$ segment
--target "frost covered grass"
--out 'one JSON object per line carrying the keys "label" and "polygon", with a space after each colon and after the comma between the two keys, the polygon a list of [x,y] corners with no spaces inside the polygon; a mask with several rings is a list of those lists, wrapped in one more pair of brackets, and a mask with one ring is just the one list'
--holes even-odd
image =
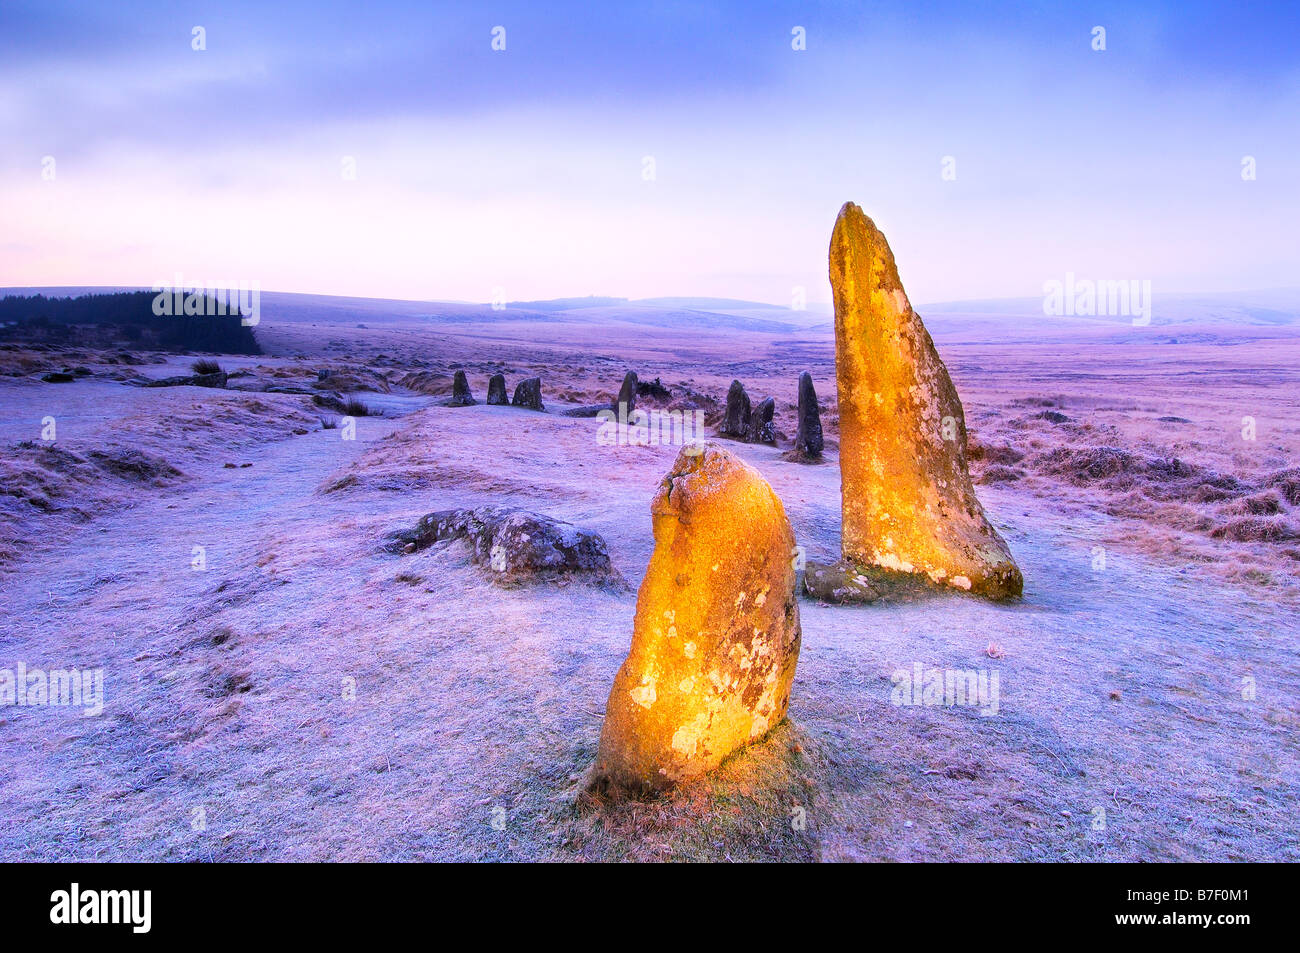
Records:
{"label": "frost covered grass", "polygon": [[[96,719],[36,708],[0,711],[0,859],[331,860],[1299,860],[1294,805],[1300,760],[1295,731],[1300,676],[1285,543],[1252,521],[1295,520],[1295,353],[1276,344],[1179,355],[1213,371],[1194,398],[1166,350],[1104,352],[937,339],[965,401],[977,475],[1002,466],[1018,477],[980,483],[979,497],[1025,570],[1026,599],[1000,607],[949,593],[913,603],[855,608],[802,605],[803,643],[788,722],[714,774],[658,799],[607,804],[581,797],[611,681],[630,643],[635,594],[582,586],[500,586],[457,545],[400,556],[383,551],[386,536],[434,510],[508,502],[602,533],[616,568],[636,587],[652,550],[648,504],[676,448],[597,446],[592,421],[497,407],[440,408],[358,420],[355,441],[320,427],[309,395],[128,388],[96,377],[50,386],[26,377],[0,382],[6,474],[66,512],[52,514],[14,496],[0,496],[0,513],[23,513],[0,631],[5,658],[105,667],[105,713]],[[538,372],[556,406],[608,399],[627,367],[709,397],[739,376],[792,420],[797,372],[812,368],[824,409],[830,465],[809,468],[780,460],[781,448],[734,445],[775,487],[810,558],[838,551],[839,501],[832,362],[823,336],[649,335],[548,326],[545,345],[508,326],[458,336],[440,329],[438,365],[417,333],[376,330],[329,351],[333,363],[389,382],[373,399],[404,397],[403,373],[446,379],[463,363],[477,391],[500,366],[509,384]],[[997,671],[1003,695],[996,718],[966,709],[893,705],[890,674],[915,665]],[[312,385],[323,349],[343,331],[272,325],[246,379]],[[59,419],[56,446],[44,448],[30,430],[48,413]],[[1261,424],[1257,441],[1242,441],[1239,418],[1250,412]],[[1130,378],[1144,381],[1140,399],[1114,397]],[[207,568],[194,569],[192,546],[205,547]]]}

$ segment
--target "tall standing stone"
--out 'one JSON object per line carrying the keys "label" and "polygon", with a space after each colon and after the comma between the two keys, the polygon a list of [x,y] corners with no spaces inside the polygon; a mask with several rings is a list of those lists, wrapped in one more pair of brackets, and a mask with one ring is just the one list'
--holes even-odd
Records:
{"label": "tall standing stone", "polygon": [[539,376],[523,380],[517,386],[512,401],[513,406],[540,411],[545,411],[541,396],[541,382]]}
{"label": "tall standing stone", "polygon": [[762,737],[785,717],[800,646],[800,629],[793,563],[794,535],[779,499],[759,473],[725,449],[708,444],[702,451],[682,450],[651,505],[655,547],[639,591],[630,653],[617,674],[609,697],[592,786],[635,791],[658,791],[717,766],[729,753]]}
{"label": "tall standing stone", "polygon": [[491,376],[489,382],[486,403],[490,405],[505,405],[509,403],[506,390],[504,374],[498,373]]}
{"label": "tall standing stone", "polygon": [[733,380],[728,391],[725,419],[719,430],[719,434],[745,440],[748,435],[751,413],[751,402],[741,381]]}
{"label": "tall standing stone", "polygon": [[476,404],[469,387],[466,375],[463,370],[457,370],[454,375],[453,384],[453,395],[448,406],[467,406]]}
{"label": "tall standing stone", "polygon": [[839,214],[830,244],[830,277],[834,298],[842,487],[842,552],[846,560],[926,576],[932,581],[995,598],[1021,595],[1024,580],[1005,542],[988,521],[975,495],[966,462],[966,429],[961,401],[929,335],[902,288],[893,255],[883,235],[857,205],[846,202]]}
{"label": "tall standing stone", "polygon": [[798,425],[794,450],[797,457],[808,460],[815,460],[821,457],[824,447],[824,440],[817,397],[810,373],[805,371],[800,375],[798,385]]}

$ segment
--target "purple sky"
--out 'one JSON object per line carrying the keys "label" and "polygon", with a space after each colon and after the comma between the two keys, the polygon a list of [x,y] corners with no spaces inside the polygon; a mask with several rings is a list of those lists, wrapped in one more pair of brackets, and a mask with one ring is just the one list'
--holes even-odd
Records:
{"label": "purple sky", "polygon": [[[836,211],[846,199],[860,203],[889,236],[913,301],[1041,294],[1043,282],[1065,276],[1151,280],[1156,293],[1296,286],[1300,194],[1300,15],[1293,5],[1061,4],[983,5],[978,12],[947,4],[556,4],[368,4],[333,10],[327,5],[112,3],[86,13],[79,5],[6,1],[0,12],[0,285],[150,285],[163,278],[255,280],[266,290],[485,301],[499,288],[512,300],[588,294],[729,296],[789,304],[797,286],[814,302],[829,300],[825,255]],[[490,48],[496,25],[505,26],[505,51]],[[206,30],[206,50],[192,50],[193,27]],[[1093,50],[1093,27],[1105,27],[1106,50]],[[795,26],[806,30],[806,50],[791,49]],[[1242,179],[1245,156],[1254,157],[1257,179]],[[345,156],[355,159],[355,180],[343,176]]]}

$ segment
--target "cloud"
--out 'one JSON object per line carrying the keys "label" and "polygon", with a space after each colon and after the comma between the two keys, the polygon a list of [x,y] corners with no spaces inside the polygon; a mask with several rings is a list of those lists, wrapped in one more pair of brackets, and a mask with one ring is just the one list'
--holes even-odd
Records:
{"label": "cloud", "polygon": [[[699,293],[787,301],[794,283],[823,298],[826,234],[841,201],[863,202],[891,236],[914,294],[929,298],[1035,293],[1045,278],[1068,270],[1194,282],[1198,274],[1263,283],[1282,265],[1268,249],[1287,241],[1300,199],[1284,189],[1298,171],[1296,68],[1286,41],[1297,14],[1223,18],[1204,5],[1104,5],[1084,14],[1047,5],[671,4],[367,4],[365,8],[241,3],[194,7],[128,2],[84,13],[76,4],[0,5],[0,113],[8,147],[0,157],[0,199],[12,241],[33,250],[2,264],[5,283],[147,282],[174,270],[253,269],[267,287],[486,300],[491,284],[507,283],[516,299],[596,291],[632,295]],[[1260,181],[1243,187],[1236,166],[1245,153],[1259,158]],[[1107,52],[1089,48],[1093,24],[1107,25]],[[42,156],[57,158],[57,182],[40,180]],[[339,174],[344,157],[355,159],[359,180],[349,185]],[[491,28],[506,26],[506,52],[491,50]],[[207,50],[189,48],[195,23],[206,27]],[[806,27],[807,50],[791,50],[792,26]],[[1239,236],[1228,249],[1205,239],[1214,230]],[[942,157],[955,157],[956,181],[940,179]],[[645,155],[655,157],[656,180],[641,178]]]}

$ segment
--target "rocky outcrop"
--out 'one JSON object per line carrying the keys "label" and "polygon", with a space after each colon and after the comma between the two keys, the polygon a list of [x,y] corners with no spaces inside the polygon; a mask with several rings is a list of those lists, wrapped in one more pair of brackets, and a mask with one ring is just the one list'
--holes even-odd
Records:
{"label": "rocky outcrop", "polygon": [[882,595],[881,590],[872,584],[867,576],[852,565],[843,563],[826,564],[809,561],[805,568],[802,581],[804,594],[812,599],[832,604],[867,604],[877,601]]}
{"label": "rocky outcrop", "polygon": [[742,440],[748,437],[751,412],[751,401],[742,383],[737,380],[733,380],[728,391],[725,416],[718,434]]}
{"label": "rocky outcrop", "polygon": [[798,391],[798,423],[794,446],[786,457],[797,462],[814,462],[821,459],[824,448],[824,439],[817,398],[811,375],[806,371],[799,376]]}
{"label": "rocky outcrop", "polygon": [[294,394],[294,395],[318,397],[317,393],[309,388],[293,385],[268,385],[258,386],[255,381],[252,385],[246,385],[239,389],[248,390],[253,390],[257,392],[268,393]]}
{"label": "rocky outcrop", "polygon": [[473,405],[477,403],[473,397],[464,370],[457,370],[454,375],[453,382],[453,394],[451,399],[447,402],[447,406],[459,407]]}
{"label": "rocky outcrop", "polygon": [[1021,595],[1023,579],[1005,542],[988,521],[974,492],[966,462],[966,430],[961,402],[930,337],[903,290],[892,253],[883,235],[857,205],[848,202],[839,213],[830,245],[830,275],[834,298],[842,487],[842,552],[848,562],[925,575],[930,581],[995,598]]}
{"label": "rocky outcrop", "polygon": [[746,437],[747,442],[776,445],[776,434],[774,422],[775,402],[773,397],[767,397],[751,412],[749,427]]}
{"label": "rocky outcrop", "polygon": [[622,579],[611,565],[605,540],[600,535],[543,515],[503,506],[487,506],[479,508],[439,511],[423,516],[413,530],[393,534],[387,547],[390,552],[408,554],[420,551],[440,541],[463,539],[469,543],[475,561],[489,568],[500,581],[518,582],[545,577],[579,575],[600,582],[622,584]]}
{"label": "rocky outcrop", "polygon": [[594,418],[599,416],[603,413],[611,411],[611,404],[597,404],[593,405],[584,405],[560,411],[562,416],[576,418]]}
{"label": "rocky outcrop", "polygon": [[708,444],[701,453],[682,450],[651,504],[655,547],[638,595],[631,649],[610,691],[591,787],[607,791],[656,792],[717,766],[727,755],[762,737],[784,718],[801,641],[793,561],[794,537],[780,501],[760,474],[728,451]]}
{"label": "rocky outcrop", "polygon": [[226,388],[228,377],[226,372],[220,371],[214,373],[176,376],[160,379],[148,379],[138,378],[124,382],[133,386],[150,387],[195,386],[213,388]]}
{"label": "rocky outcrop", "polygon": [[523,380],[517,386],[512,401],[512,406],[539,411],[545,411],[541,396],[541,382],[539,376]]}
{"label": "rocky outcrop", "polygon": [[859,565],[843,560],[832,563],[821,563],[810,560],[806,563],[801,582],[802,595],[810,599],[834,605],[870,604],[882,600],[891,602],[917,601],[935,593],[935,589],[924,576]]}
{"label": "rocky outcrop", "polygon": [[491,376],[488,386],[488,390],[486,402],[489,405],[506,405],[509,403],[506,390],[504,374],[499,373]]}

